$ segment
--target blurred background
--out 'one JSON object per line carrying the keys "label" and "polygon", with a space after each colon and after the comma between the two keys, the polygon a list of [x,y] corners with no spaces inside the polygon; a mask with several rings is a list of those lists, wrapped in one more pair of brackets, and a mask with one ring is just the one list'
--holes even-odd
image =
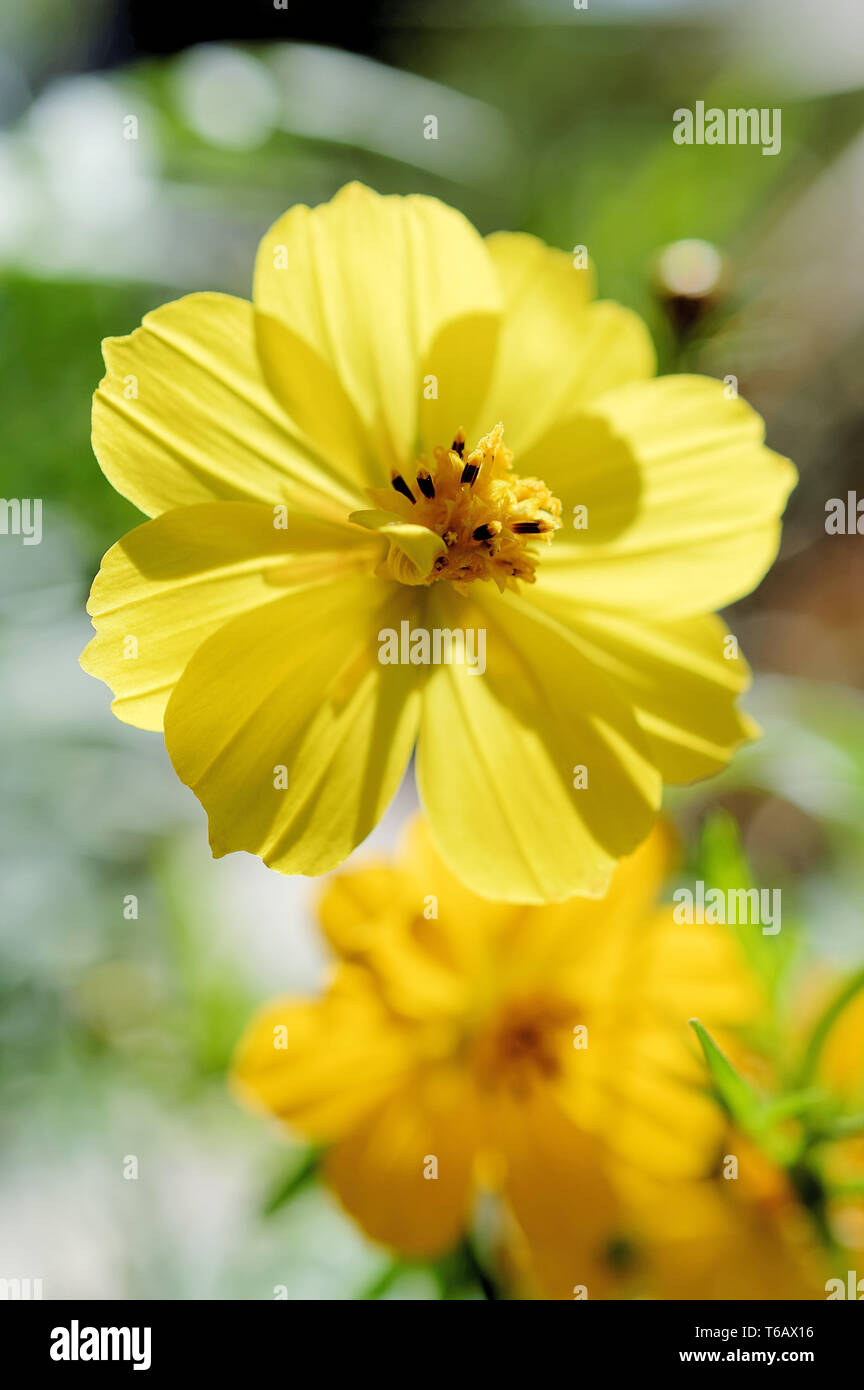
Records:
{"label": "blurred background", "polygon": [[[293,202],[321,202],[354,177],[384,192],[429,192],[462,209],[482,230],[525,229],[565,249],[584,244],[597,265],[601,296],[621,299],[649,319],[664,368],[730,376],[766,419],[769,443],[800,466],[779,561],[759,590],[727,616],[758,676],[747,702],[766,733],[721,779],[677,794],[669,802],[699,874],[706,819],[723,807],[757,883],[781,887],[794,980],[850,969],[864,958],[864,537],[825,534],[825,501],[864,486],[860,457],[864,431],[864,12],[857,0],[591,0],[584,11],[563,0],[366,4],[344,13],[336,38],[332,11],[254,0],[226,7],[107,0],[35,0],[0,10],[0,494],[44,501],[41,544],[0,535],[0,1113],[0,1276],[42,1278],[45,1298],[269,1298],[282,1285],[291,1299],[473,1297],[432,1268],[385,1276],[389,1259],[349,1225],[279,1137],[237,1108],[224,1086],[225,1062],[254,1003],[281,989],[316,987],[323,965],[314,929],[315,885],[279,878],[247,855],[211,862],[200,807],[173,776],[160,739],[114,721],[106,689],[80,672],[76,660],[90,633],[83,602],[103,551],[141,518],[103,479],[89,449],[89,398],[102,373],[100,338],[130,332],[146,311],[189,290],[212,289],[249,296],[255,245],[269,224]],[[671,139],[673,110],[703,100],[718,107],[781,107],[782,154],[765,158],[756,147],[678,147]],[[390,845],[413,798],[406,788],[373,840]],[[425,115],[438,116],[439,140],[421,138]],[[138,1158],[138,1180],[123,1179],[126,1156]]]}

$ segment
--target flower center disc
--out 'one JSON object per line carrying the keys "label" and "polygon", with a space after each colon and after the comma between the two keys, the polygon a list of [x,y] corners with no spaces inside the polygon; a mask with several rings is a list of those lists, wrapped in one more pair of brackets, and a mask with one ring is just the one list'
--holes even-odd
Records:
{"label": "flower center disc", "polygon": [[411,479],[395,472],[391,481],[392,491],[378,490],[374,495],[382,504],[412,522],[427,527],[442,538],[448,550],[438,556],[425,584],[447,579],[459,588],[478,579],[492,579],[500,589],[517,587],[516,581],[534,582],[538,556],[531,546],[539,540],[547,544],[561,524],[561,503],[541,479],[520,477],[511,471],[512,453],[503,443],[503,426],[500,422],[467,453],[463,430],[458,431],[450,448],[436,447],[431,464],[423,456],[417,461]]}
{"label": "flower center disc", "polygon": [[486,1032],[479,1038],[475,1059],[478,1078],[487,1087],[505,1087],[515,1093],[523,1094],[538,1082],[549,1082],[560,1076],[563,1070],[563,1056],[574,1021],[578,1020],[579,1011],[572,1003],[553,998],[531,997],[521,1000],[511,1001]]}

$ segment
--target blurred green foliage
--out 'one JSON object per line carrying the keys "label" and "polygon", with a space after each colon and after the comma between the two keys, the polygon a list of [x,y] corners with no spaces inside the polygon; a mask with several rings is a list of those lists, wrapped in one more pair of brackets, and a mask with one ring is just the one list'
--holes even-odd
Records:
{"label": "blurred green foliage", "polygon": [[142,520],[140,513],[106,484],[90,447],[90,399],[104,371],[100,348],[102,338],[130,332],[148,310],[169,297],[154,288],[46,280],[10,273],[0,276],[0,361],[4,362],[2,389],[4,401],[2,433],[5,495],[39,498],[60,504],[84,531],[88,559],[97,551],[96,559],[121,534]]}

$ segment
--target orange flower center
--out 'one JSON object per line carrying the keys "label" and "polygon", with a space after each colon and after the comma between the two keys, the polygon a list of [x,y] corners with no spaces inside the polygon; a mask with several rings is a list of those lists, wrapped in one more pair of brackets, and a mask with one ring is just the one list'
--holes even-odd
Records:
{"label": "orange flower center", "polygon": [[481,1084],[490,1087],[505,1087],[521,1097],[537,1083],[553,1081],[562,1074],[565,1052],[570,1040],[574,1023],[578,1022],[578,1008],[571,1002],[550,997],[533,997],[509,1002],[478,1039],[475,1054],[476,1074]]}
{"label": "orange flower center", "polygon": [[390,491],[381,488],[373,494],[383,507],[398,511],[405,520],[427,527],[443,539],[447,551],[439,555],[424,583],[428,584],[447,579],[460,588],[478,579],[493,580],[501,590],[516,586],[516,581],[534,582],[538,555],[534,547],[539,542],[548,544],[561,524],[561,503],[541,479],[520,477],[511,471],[512,453],[503,445],[503,426],[500,422],[467,453],[463,430],[458,431],[450,448],[436,447],[431,463],[422,455],[409,477],[394,472]]}

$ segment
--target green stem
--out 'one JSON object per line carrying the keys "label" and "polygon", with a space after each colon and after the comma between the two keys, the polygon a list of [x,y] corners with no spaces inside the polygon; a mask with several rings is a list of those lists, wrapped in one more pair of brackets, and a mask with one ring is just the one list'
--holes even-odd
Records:
{"label": "green stem", "polygon": [[466,1239],[464,1243],[463,1251],[466,1264],[476,1282],[482,1291],[485,1299],[497,1301],[501,1299],[502,1295],[495,1281],[490,1273],[482,1264],[471,1241]]}
{"label": "green stem", "polygon": [[809,1159],[803,1157],[789,1168],[789,1176],[799,1200],[809,1215],[826,1251],[831,1255],[836,1254],[838,1247],[832,1231],[828,1215],[828,1207],[829,1195],[826,1190],[822,1175]]}
{"label": "green stem", "polygon": [[479,1257],[471,1240],[466,1237],[456,1248],[435,1263],[434,1269],[443,1298],[462,1298],[468,1293],[475,1293],[479,1290],[485,1299],[497,1301],[506,1298],[494,1276]]}

